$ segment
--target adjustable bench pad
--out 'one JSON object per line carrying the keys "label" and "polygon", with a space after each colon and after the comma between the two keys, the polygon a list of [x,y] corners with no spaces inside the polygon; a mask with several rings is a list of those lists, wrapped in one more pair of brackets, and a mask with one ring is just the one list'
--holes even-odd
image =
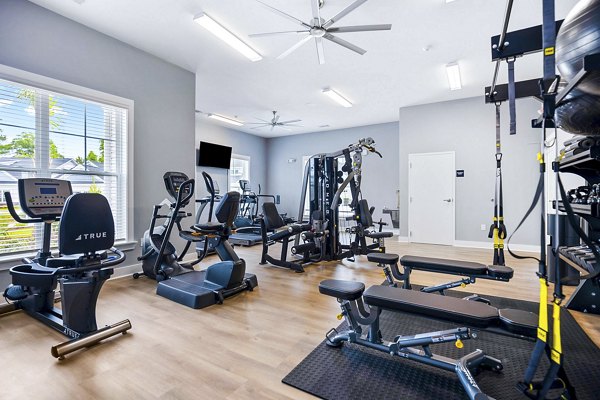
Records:
{"label": "adjustable bench pad", "polygon": [[417,270],[421,270],[440,273],[444,273],[457,275],[474,276],[483,278],[504,280],[508,280],[513,277],[513,272],[512,268],[504,266],[489,266],[482,264],[473,262],[425,257],[411,256],[404,256],[399,260],[402,266]]}
{"label": "adjustable bench pad", "polygon": [[457,298],[386,286],[375,285],[370,287],[364,292],[363,297],[366,304],[384,309],[419,314],[481,328],[489,327],[498,323],[499,317],[497,309],[484,303]]}

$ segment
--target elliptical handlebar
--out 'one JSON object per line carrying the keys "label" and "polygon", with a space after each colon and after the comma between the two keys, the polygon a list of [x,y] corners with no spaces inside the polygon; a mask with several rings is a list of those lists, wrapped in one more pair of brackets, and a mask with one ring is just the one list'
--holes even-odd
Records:
{"label": "elliptical handlebar", "polygon": [[[188,179],[181,184],[179,188],[177,197],[176,202],[176,207],[179,208],[186,206],[194,195],[195,182],[194,179]],[[189,193],[185,194],[187,188],[189,188]]]}

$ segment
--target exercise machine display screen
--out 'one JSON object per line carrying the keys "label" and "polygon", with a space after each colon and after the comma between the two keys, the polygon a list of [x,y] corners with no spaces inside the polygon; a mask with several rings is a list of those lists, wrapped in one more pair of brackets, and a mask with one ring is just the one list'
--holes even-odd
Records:
{"label": "exercise machine display screen", "polygon": [[73,193],[70,181],[56,179],[42,178],[26,178],[18,180],[19,194],[19,200],[21,208],[27,215],[33,218],[44,216],[54,216],[58,217],[61,215],[66,199]]}
{"label": "exercise machine display screen", "polygon": [[[189,179],[187,175],[183,173],[177,172],[168,172],[163,176],[164,180],[166,189],[168,193],[173,199],[177,199],[178,192],[182,184]],[[185,195],[189,194],[190,186],[187,186]]]}

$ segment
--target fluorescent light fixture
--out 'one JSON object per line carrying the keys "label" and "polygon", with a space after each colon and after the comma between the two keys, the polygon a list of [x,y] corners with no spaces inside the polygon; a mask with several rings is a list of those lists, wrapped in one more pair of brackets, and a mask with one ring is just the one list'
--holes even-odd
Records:
{"label": "fluorescent light fixture", "polygon": [[230,124],[237,126],[242,126],[244,122],[239,121],[226,117],[216,114],[209,113],[207,114],[208,118],[209,118],[213,119]]}
{"label": "fluorescent light fixture", "polygon": [[454,63],[450,63],[446,65],[446,69],[448,81],[451,90],[457,90],[462,89],[461,79],[459,66],[455,61]]}
{"label": "fluorescent light fixture", "polygon": [[348,100],[338,93],[332,89],[331,88],[327,88],[322,90],[322,94],[323,93],[344,107],[348,107],[346,108],[352,107],[353,104]]}
{"label": "fluorescent light fixture", "polygon": [[194,17],[194,21],[209,31],[217,37],[252,61],[258,61],[262,59],[262,56],[236,36],[213,19],[205,13],[202,13]]}
{"label": "fluorescent light fixture", "polygon": [[456,0],[445,0],[446,3],[450,3]]}

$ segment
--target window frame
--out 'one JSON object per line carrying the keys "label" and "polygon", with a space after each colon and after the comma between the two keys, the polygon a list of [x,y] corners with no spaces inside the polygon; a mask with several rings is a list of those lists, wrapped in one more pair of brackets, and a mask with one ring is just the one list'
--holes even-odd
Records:
{"label": "window frame", "polygon": [[230,166],[227,173],[227,177],[228,191],[230,191],[234,190],[239,192],[241,189],[237,188],[237,189],[231,187],[231,162],[234,158],[235,159],[246,161],[248,162],[248,179],[251,183],[251,156],[236,154],[232,153],[231,157]]}
{"label": "window frame", "polygon": [[[134,238],[134,208],[134,183],[132,178],[134,173],[134,100],[125,98],[82,86],[0,64],[0,78],[9,81],[72,97],[122,108],[127,110],[127,177],[126,210],[127,214],[126,227],[126,239],[115,243],[117,247],[124,249],[133,248],[137,242]],[[31,251],[5,255],[0,255],[0,262],[18,260],[25,256],[36,255]]]}

